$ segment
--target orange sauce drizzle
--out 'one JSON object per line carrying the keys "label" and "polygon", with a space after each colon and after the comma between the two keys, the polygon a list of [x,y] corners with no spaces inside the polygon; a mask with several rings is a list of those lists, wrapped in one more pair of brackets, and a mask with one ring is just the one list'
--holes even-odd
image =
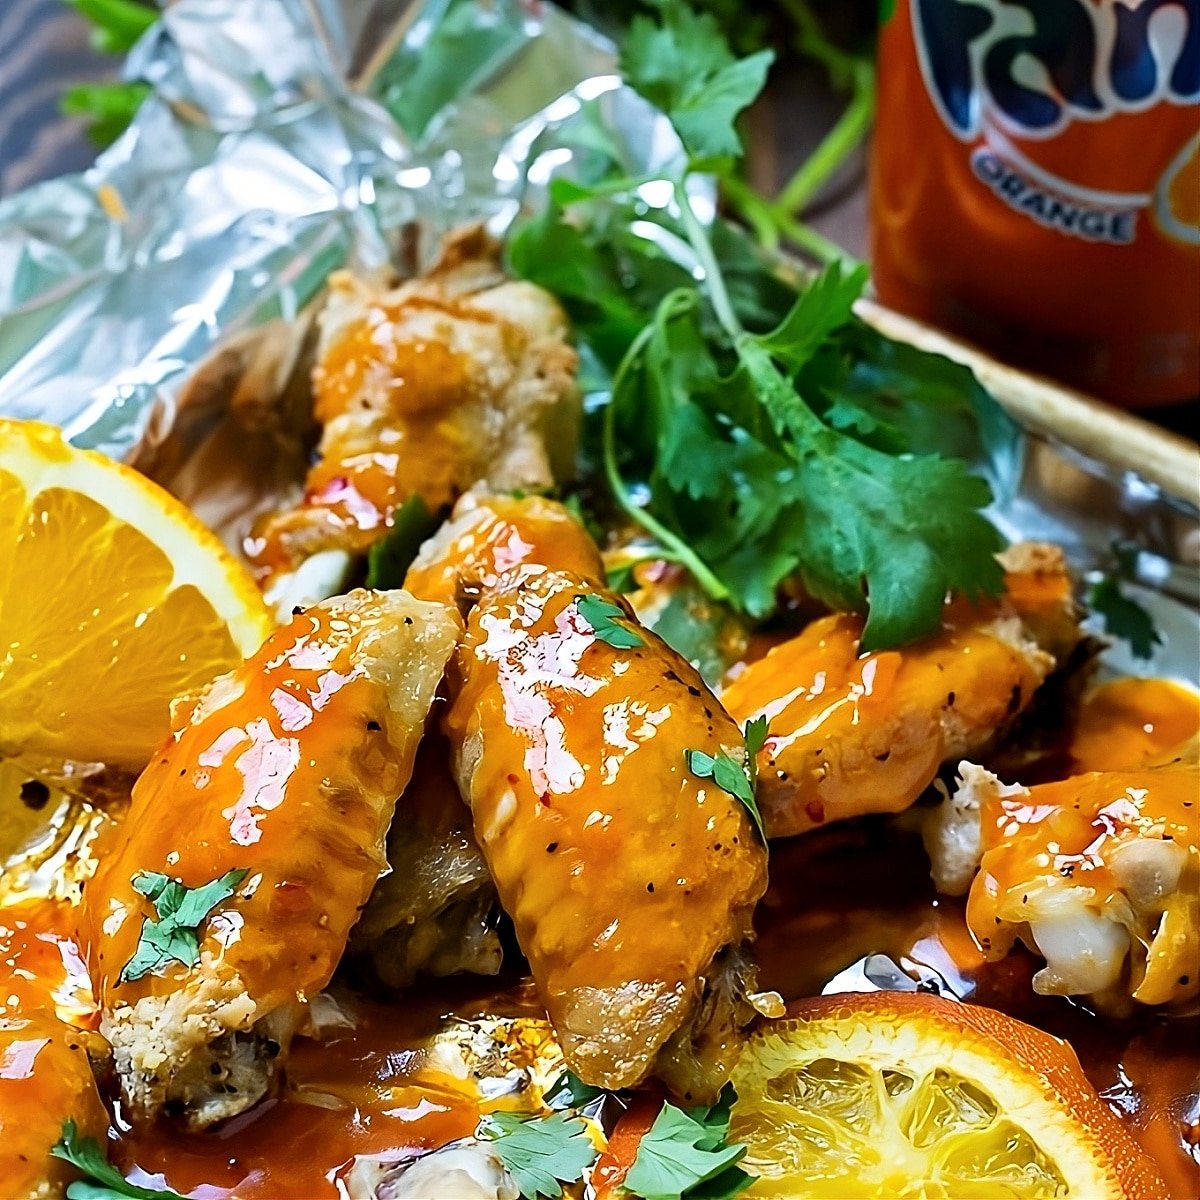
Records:
{"label": "orange sauce drizzle", "polygon": [[[1200,1191],[1200,1017],[1166,1019],[1147,1013],[1125,1023],[1101,1018],[1061,998],[1036,996],[1029,984],[1038,961],[1020,948],[1001,962],[986,963],[966,931],[962,902],[935,895],[918,837],[898,828],[867,819],[774,844],[769,889],[757,914],[760,985],[792,998],[815,994],[840,970],[870,953],[935,970],[960,996],[1001,1009],[1069,1040],[1093,1083],[1160,1167],[1174,1200],[1193,1200]],[[471,1090],[431,1071],[418,1048],[438,1026],[440,1014],[539,1015],[529,986],[498,993],[489,982],[463,980],[416,989],[394,1002],[350,1001],[358,1015],[356,1029],[295,1042],[283,1094],[212,1134],[188,1135],[169,1125],[130,1131],[115,1113],[110,1156],[135,1181],[208,1200],[316,1200],[338,1196],[336,1177],[356,1155],[425,1151],[472,1133],[480,1106]],[[1071,751],[1079,767],[1112,766],[1096,754],[1154,757],[1195,723],[1192,693],[1157,681],[1123,681],[1097,690],[1085,703]],[[64,908],[48,904],[0,911],[0,964],[7,985],[25,1002],[34,981],[84,1010],[87,987]]]}

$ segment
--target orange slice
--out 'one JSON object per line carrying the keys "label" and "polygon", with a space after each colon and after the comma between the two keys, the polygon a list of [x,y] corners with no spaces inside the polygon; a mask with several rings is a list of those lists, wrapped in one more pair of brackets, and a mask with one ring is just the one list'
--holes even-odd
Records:
{"label": "orange slice", "polygon": [[100,454],[71,447],[55,427],[35,422],[0,420],[0,759],[22,757],[104,763],[138,771],[167,735],[170,700],[208,682],[257,648],[271,629],[270,615],[247,571],[181,503],[137,472]]}
{"label": "orange slice", "polygon": [[1091,1088],[1070,1048],[1063,1042],[996,1011],[919,994],[879,993],[823,997],[789,1009],[790,1017],[767,1025],[751,1037],[732,1078],[738,1094],[729,1136],[750,1146],[742,1167],[759,1177],[746,1196],[864,1200],[868,1197],[980,1200],[1062,1198],[1078,1200],[1159,1200],[1167,1191],[1153,1164]]}

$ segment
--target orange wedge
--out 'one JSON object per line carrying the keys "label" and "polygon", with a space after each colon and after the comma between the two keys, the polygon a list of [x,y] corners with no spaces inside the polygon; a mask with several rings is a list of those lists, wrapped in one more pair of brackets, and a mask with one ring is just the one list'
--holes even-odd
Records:
{"label": "orange wedge", "polygon": [[792,1198],[1010,1200],[1161,1200],[1167,1191],[1153,1164],[1092,1089],[1066,1043],[996,1011],[919,994],[877,993],[823,997],[789,1009],[789,1017],[763,1027],[750,1039],[732,1078],[738,1095],[729,1136],[750,1146],[741,1166],[758,1177],[746,1196]]}
{"label": "orange wedge", "polygon": [[228,669],[259,646],[271,628],[271,617],[247,571],[185,506],[137,472],[96,453],[71,447],[55,427],[35,422],[0,420],[0,758],[75,760],[139,771],[168,733],[169,702]]}

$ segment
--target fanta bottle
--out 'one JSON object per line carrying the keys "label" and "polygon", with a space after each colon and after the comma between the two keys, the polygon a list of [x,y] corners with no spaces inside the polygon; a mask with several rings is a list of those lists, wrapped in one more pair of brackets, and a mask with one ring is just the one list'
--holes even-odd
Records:
{"label": "fanta bottle", "polygon": [[881,30],[878,110],[872,172],[873,256],[876,288],[884,303],[976,340],[1011,361],[1045,372],[1129,407],[1164,404],[1200,396],[1200,0],[897,0]]}

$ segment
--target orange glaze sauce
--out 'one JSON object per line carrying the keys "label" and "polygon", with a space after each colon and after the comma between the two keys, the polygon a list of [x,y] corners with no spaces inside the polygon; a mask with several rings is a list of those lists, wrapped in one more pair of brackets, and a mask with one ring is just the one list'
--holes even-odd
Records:
{"label": "orange glaze sauce", "polygon": [[1071,760],[1070,772],[1107,771],[1140,766],[1167,753],[1200,732],[1200,694],[1186,686],[1160,679],[1121,678],[1098,685],[1085,696],[1068,750]]}
{"label": "orange glaze sauce", "polygon": [[48,1158],[49,1149],[61,1137],[64,1120],[72,1119],[83,1136],[102,1137],[106,1120],[89,1061],[89,1048],[98,1053],[103,1049],[100,1039],[87,1031],[96,1024],[89,983],[70,930],[72,917],[69,905],[58,901],[40,901],[0,908],[0,1188],[6,1196],[36,1195],[43,1183],[66,1184],[76,1173],[59,1160]]}
{"label": "orange glaze sauce", "polygon": [[113,1156],[130,1178],[208,1200],[321,1200],[338,1196],[336,1178],[356,1155],[385,1154],[399,1162],[473,1133],[480,1117],[480,1101],[470,1084],[429,1068],[423,1049],[448,1011],[465,1018],[483,1015],[543,1017],[523,984],[497,994],[495,980],[439,982],[385,1003],[356,998],[345,1003],[357,1023],[353,1030],[334,1030],[319,1041],[299,1037],[293,1045],[282,1094],[209,1134],[187,1134],[167,1124],[119,1133]]}
{"label": "orange glaze sauce", "polygon": [[766,827],[771,836],[791,836],[832,821],[874,812],[897,812],[909,807],[931,782],[945,757],[948,725],[985,736],[1021,708],[1041,680],[1027,656],[989,631],[994,612],[957,602],[947,606],[940,631],[905,650],[860,654],[861,617],[842,613],[819,619],[737,675],[722,693],[722,702],[739,723],[765,715],[770,733],[760,755],[758,796]]}
{"label": "orange glaze sauce", "polygon": [[[1194,1200],[1200,1193],[1200,1016],[1160,1017],[1148,1009],[1126,1022],[1104,1018],[1065,998],[1037,996],[1031,979],[1042,963],[1019,945],[1002,961],[986,962],[965,925],[963,900],[937,896],[918,835],[874,817],[772,843],[769,887],[756,917],[760,987],[778,989],[787,1000],[818,994],[830,978],[869,953],[884,953],[899,962],[933,968],[959,996],[1008,1012],[1071,1042],[1089,1079],[1160,1167],[1173,1200]],[[1161,756],[1197,731],[1196,693],[1163,680],[1119,680],[1096,689],[1084,700],[1068,756],[1060,755],[1059,764],[1074,771],[1132,765]]]}
{"label": "orange glaze sauce", "polygon": [[[480,309],[428,297],[409,297],[399,303],[372,303],[365,315],[351,322],[326,350],[313,370],[314,416],[326,429],[321,442],[321,456],[308,473],[301,510],[321,510],[328,524],[338,530],[343,548],[363,552],[390,524],[395,509],[413,494],[420,494],[432,511],[453,501],[464,485],[464,474],[473,477],[472,431],[460,416],[464,398],[478,390],[480,374],[474,357],[455,351],[448,338],[404,330],[419,309],[477,323],[493,323],[496,317]],[[261,581],[294,565],[286,543],[294,525],[286,516],[262,521],[245,546]]]}

